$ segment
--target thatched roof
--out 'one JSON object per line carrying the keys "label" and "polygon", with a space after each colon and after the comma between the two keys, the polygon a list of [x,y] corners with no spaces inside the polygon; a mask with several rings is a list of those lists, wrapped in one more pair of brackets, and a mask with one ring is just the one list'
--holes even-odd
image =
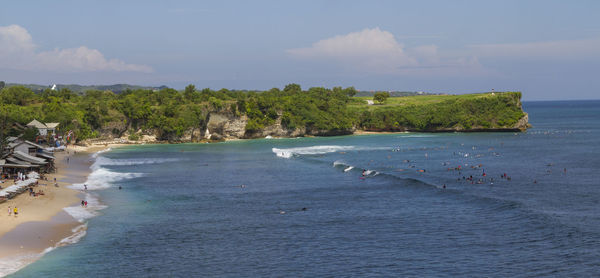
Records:
{"label": "thatched roof", "polygon": [[44,129],[48,127],[44,124],[40,122],[35,119],[33,120],[29,123],[26,125],[30,127],[35,127],[39,129]]}

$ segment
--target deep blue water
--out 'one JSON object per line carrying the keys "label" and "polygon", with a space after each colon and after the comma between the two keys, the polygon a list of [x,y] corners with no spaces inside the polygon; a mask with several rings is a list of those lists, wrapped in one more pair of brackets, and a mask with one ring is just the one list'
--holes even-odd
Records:
{"label": "deep blue water", "polygon": [[[89,221],[87,235],[78,243],[55,250],[33,264],[16,273],[14,277],[316,277],[377,276],[486,277],[592,277],[600,274],[600,101],[530,102],[523,105],[534,127],[525,133],[455,133],[425,134],[417,133],[293,139],[267,139],[208,144],[132,146],[101,154],[95,168],[105,179],[88,182],[111,187],[94,192],[107,207]],[[363,169],[374,171],[361,180]],[[461,177],[473,176],[473,184]],[[505,172],[511,179],[500,178]]]}

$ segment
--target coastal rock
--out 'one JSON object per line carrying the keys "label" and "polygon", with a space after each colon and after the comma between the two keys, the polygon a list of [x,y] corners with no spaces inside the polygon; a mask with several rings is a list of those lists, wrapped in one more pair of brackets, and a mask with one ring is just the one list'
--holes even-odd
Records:
{"label": "coastal rock", "polygon": [[288,129],[284,128],[281,123],[281,117],[278,117],[275,121],[275,123],[266,127],[260,131],[251,133],[246,133],[244,138],[264,138],[268,136],[275,137],[300,137],[306,135],[306,128],[302,127],[303,128]]}
{"label": "coastal rock", "polygon": [[520,129],[518,130],[524,131],[532,126],[528,122],[528,113],[524,113],[524,116],[518,121],[514,127],[516,129]]}
{"label": "coastal rock", "polygon": [[223,113],[211,113],[208,117],[207,130],[204,134],[208,133],[211,134],[209,139],[213,140],[218,137],[225,139],[234,139],[243,138],[246,132],[245,128],[248,121],[247,115],[237,116],[231,114]]}

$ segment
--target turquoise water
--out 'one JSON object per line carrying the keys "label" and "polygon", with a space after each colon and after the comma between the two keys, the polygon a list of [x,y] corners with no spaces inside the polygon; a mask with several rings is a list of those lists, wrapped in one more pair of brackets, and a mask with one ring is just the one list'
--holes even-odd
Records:
{"label": "turquoise water", "polygon": [[521,276],[596,276],[600,271],[600,173],[600,101],[574,102],[531,102],[524,105],[534,127],[525,133],[453,133],[425,134],[417,133],[315,138],[251,140],[211,144],[154,145],[119,148],[99,155],[88,183],[93,191],[87,198],[99,198],[102,203],[92,205],[90,211],[98,216],[77,214],[88,222],[87,234],[77,243],[54,250],[38,261],[16,273],[11,277],[215,277],[411,276],[453,277],[458,276],[494,277]]}

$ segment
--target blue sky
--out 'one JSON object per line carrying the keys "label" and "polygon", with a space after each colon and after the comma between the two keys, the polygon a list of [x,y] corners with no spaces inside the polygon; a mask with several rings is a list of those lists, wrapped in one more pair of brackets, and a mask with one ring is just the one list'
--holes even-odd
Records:
{"label": "blue sky", "polygon": [[0,79],[8,82],[50,84],[55,83],[168,85],[179,89],[193,83],[199,88],[266,89],[296,82],[305,88],[315,86],[353,86],[362,90],[400,90],[454,93],[465,93],[495,90],[521,90],[525,100],[575,99],[600,99],[600,17],[600,1],[298,1],[281,1],[5,1],[0,10]]}

